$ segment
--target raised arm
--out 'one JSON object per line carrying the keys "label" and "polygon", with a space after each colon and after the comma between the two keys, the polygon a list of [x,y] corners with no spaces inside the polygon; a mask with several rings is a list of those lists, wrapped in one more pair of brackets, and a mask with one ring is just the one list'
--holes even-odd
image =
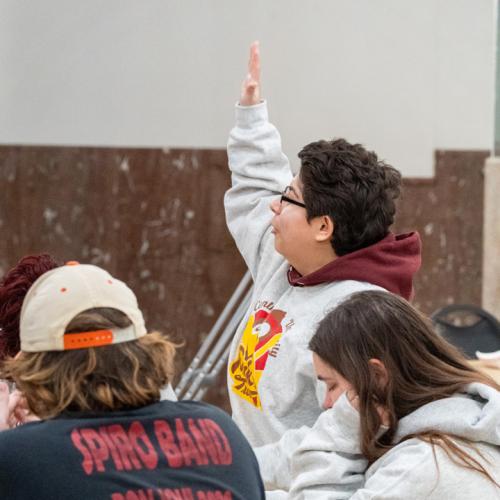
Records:
{"label": "raised arm", "polygon": [[269,204],[290,182],[292,178],[288,160],[281,150],[281,139],[275,127],[269,123],[266,103],[261,100],[260,69],[260,55],[258,41],[251,44],[248,72],[242,86],[240,100],[236,107],[236,123],[230,134],[228,145],[229,166],[232,173],[232,187],[226,192],[225,199],[226,216],[229,228],[244,259],[255,279],[263,248],[272,241],[270,226],[272,215]]}

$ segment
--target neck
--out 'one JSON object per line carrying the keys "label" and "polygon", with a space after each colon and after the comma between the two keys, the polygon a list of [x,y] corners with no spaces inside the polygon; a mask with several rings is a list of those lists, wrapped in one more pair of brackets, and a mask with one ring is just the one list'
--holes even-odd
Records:
{"label": "neck", "polygon": [[331,262],[337,258],[337,256],[333,250],[333,249],[329,243],[328,246],[329,248],[322,249],[309,255],[308,255],[307,259],[299,259],[295,262],[288,261],[303,277],[314,272],[320,269]]}

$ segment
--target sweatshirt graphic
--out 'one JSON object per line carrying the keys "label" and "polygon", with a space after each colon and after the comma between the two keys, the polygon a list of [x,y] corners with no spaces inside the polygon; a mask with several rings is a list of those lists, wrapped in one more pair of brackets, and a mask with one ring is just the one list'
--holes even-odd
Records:
{"label": "sweatshirt graphic", "polygon": [[275,356],[277,352],[277,347],[283,331],[281,322],[286,315],[285,311],[260,309],[250,316],[243,331],[243,336],[237,352],[237,356],[230,364],[230,375],[233,382],[232,390],[236,394],[257,408],[261,409],[261,404],[258,392],[258,385],[269,355]]}

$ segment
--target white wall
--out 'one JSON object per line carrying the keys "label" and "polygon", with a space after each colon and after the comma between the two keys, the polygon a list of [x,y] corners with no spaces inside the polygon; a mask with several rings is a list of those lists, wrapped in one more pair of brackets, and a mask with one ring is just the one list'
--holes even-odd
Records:
{"label": "white wall", "polygon": [[409,176],[431,176],[435,148],[468,149],[489,149],[493,137],[494,69],[494,0],[251,0],[88,0],[81,2],[66,0],[0,0],[0,144],[68,144],[182,147],[224,147],[240,85],[246,70],[247,45],[254,39],[261,39],[264,93],[269,101],[272,119],[280,128],[285,150],[295,163],[299,147],[313,140],[338,136],[366,144]]}

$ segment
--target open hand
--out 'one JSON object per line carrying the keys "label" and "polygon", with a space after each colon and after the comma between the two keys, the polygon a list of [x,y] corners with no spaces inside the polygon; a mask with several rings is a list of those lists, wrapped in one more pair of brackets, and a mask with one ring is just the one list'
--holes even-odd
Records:
{"label": "open hand", "polygon": [[250,53],[248,65],[248,74],[242,84],[241,93],[239,104],[242,106],[251,106],[261,102],[260,81],[260,56],[259,41],[254,41],[250,47]]}

